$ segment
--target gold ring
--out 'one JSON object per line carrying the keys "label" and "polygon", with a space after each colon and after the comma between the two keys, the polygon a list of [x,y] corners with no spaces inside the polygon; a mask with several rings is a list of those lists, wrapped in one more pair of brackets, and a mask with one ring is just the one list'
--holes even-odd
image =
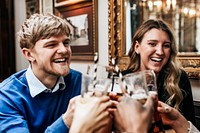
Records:
{"label": "gold ring", "polygon": [[165,107],[165,113],[168,113],[169,111],[169,107]]}

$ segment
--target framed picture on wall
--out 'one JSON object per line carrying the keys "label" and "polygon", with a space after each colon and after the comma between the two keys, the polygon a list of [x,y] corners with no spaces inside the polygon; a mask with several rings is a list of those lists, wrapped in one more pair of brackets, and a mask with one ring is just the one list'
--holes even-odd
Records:
{"label": "framed picture on wall", "polygon": [[97,23],[97,0],[83,0],[78,2],[74,2],[68,1],[58,3],[57,1],[55,4],[55,9],[54,13],[58,16],[63,17],[68,22],[70,30],[70,35],[71,43],[70,43],[72,51],[72,60],[76,60],[87,61],[93,60],[95,51],[96,52],[98,52],[98,38],[97,32],[98,34]]}
{"label": "framed picture on wall", "polygon": [[40,0],[40,13],[46,14],[51,13],[49,14],[53,14],[54,8],[54,0]]}
{"label": "framed picture on wall", "polygon": [[40,13],[40,1],[38,0],[27,0],[25,1],[26,7],[26,18],[29,18],[32,14],[39,13]]}

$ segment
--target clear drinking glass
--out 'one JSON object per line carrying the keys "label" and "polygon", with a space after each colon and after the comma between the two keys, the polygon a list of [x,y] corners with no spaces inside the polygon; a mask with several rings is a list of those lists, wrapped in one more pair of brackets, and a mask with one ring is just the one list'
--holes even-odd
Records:
{"label": "clear drinking glass", "polygon": [[143,72],[145,76],[146,83],[147,89],[149,93],[157,93],[157,87],[156,76],[153,70],[144,70]]}
{"label": "clear drinking glass", "polygon": [[[99,94],[101,95],[105,95],[105,94],[109,96],[112,100],[117,100],[123,95],[122,90],[121,88],[123,83],[121,78],[116,76],[113,71],[110,71],[110,68],[106,66],[100,65],[92,65],[94,66],[89,66],[87,71],[85,75],[84,73],[82,80],[83,80],[82,83],[83,88],[82,91],[83,92],[89,91],[90,93],[95,91],[95,95]],[[94,82],[96,82],[95,88],[94,86]],[[104,86],[104,88],[101,87]],[[105,89],[107,90],[104,90]],[[102,93],[99,93],[100,92]]]}
{"label": "clear drinking glass", "polygon": [[127,85],[127,91],[129,95],[133,98],[137,100],[143,104],[145,103],[147,98],[150,93],[152,93],[156,94],[156,104],[154,114],[154,118],[152,123],[152,127],[150,128],[149,133],[164,133],[165,131],[163,126],[161,117],[157,110],[157,104],[158,100],[157,91],[157,87],[156,76],[153,70],[144,70],[142,71],[136,72],[125,76],[125,80]]}
{"label": "clear drinking glass", "polygon": [[125,90],[130,97],[139,101],[143,104],[146,102],[148,95],[147,83],[146,80],[145,73],[144,71],[140,71],[138,72],[132,73],[125,76],[124,78],[126,85],[126,90]]}
{"label": "clear drinking glass", "polygon": [[122,87],[123,89],[123,82],[121,78],[119,77],[114,76],[112,77],[111,78],[112,82],[110,87],[109,87],[107,92],[108,92],[109,97],[113,100],[114,100],[118,101],[120,97],[122,97],[124,95],[123,91]]}
{"label": "clear drinking glass", "polygon": [[111,79],[106,78],[102,78],[94,79],[94,77],[87,75],[82,75],[82,84],[81,93],[82,97],[85,97],[86,95],[89,96],[98,96],[107,95],[108,88],[110,88],[112,82]]}
{"label": "clear drinking glass", "polygon": [[97,79],[109,78],[110,77],[110,73],[107,69],[109,68],[106,66],[97,64],[95,65],[88,65],[87,70],[85,74],[86,75],[88,75],[94,78],[95,76],[96,78]]}
{"label": "clear drinking glass", "polygon": [[154,117],[151,129],[150,128],[149,133],[165,133],[165,130],[163,126],[162,119],[158,111],[157,112],[158,97],[157,92],[158,94],[157,90],[158,92],[157,87],[156,76],[153,70],[146,70],[144,71],[145,75],[146,81],[148,92],[149,94],[152,93],[156,94],[156,103],[154,113]]}

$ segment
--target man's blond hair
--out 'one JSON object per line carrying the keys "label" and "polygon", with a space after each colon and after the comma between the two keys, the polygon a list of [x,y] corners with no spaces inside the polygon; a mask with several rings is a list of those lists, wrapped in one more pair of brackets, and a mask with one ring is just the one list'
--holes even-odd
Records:
{"label": "man's blond hair", "polygon": [[33,14],[30,18],[25,21],[21,27],[20,31],[18,33],[18,38],[20,45],[21,48],[33,48],[38,40],[43,39],[49,38],[53,36],[65,35],[69,36],[70,35],[70,31],[66,20],[56,16],[49,14],[45,15],[41,14]]}

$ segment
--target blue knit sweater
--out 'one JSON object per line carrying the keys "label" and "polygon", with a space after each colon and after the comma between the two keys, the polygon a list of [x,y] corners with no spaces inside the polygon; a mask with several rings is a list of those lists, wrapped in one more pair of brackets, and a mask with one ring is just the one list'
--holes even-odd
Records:
{"label": "blue knit sweater", "polygon": [[26,70],[24,70],[12,75],[1,83],[0,84],[0,132],[12,133],[16,132],[17,133],[26,133],[30,132],[34,133],[55,132],[68,132],[68,127],[64,123],[61,117],[62,115],[67,109],[70,99],[80,94],[81,84],[81,73],[74,70],[70,69],[70,72],[64,79],[66,86],[65,90],[59,90],[53,93],[43,92],[33,98],[30,94],[29,87],[25,76]]}

